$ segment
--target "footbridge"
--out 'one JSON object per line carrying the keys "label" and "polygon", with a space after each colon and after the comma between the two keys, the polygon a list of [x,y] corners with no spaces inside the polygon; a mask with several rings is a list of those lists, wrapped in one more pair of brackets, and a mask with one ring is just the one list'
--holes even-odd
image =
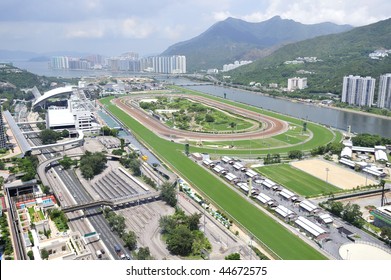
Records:
{"label": "footbridge", "polygon": [[104,206],[117,207],[134,205],[140,203],[146,203],[158,200],[161,197],[160,192],[151,192],[153,193],[148,193],[126,197],[110,200],[97,200],[88,202],[81,204],[66,206],[61,208],[63,212],[67,213],[80,210],[85,210],[90,208],[94,208]]}

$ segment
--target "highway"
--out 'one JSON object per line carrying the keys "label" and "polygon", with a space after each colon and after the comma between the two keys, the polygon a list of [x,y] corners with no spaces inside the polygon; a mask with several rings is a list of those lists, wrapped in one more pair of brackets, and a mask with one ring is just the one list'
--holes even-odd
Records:
{"label": "highway", "polygon": [[[70,220],[70,224],[74,231],[79,231],[82,235],[89,232],[94,231],[98,232],[100,234],[100,238],[106,247],[110,254],[114,259],[119,259],[119,258],[114,249],[114,245],[117,244],[122,247],[122,242],[116,234],[110,230],[108,223],[99,211],[95,209],[86,211],[85,215],[89,218],[87,219],[78,218],[76,213],[68,213],[67,215]],[[52,168],[61,180],[62,180],[63,184],[58,184],[62,187],[52,188],[52,189],[57,192],[57,198],[60,194],[68,205],[73,204],[70,199],[77,203],[84,203],[92,200],[92,198],[84,188],[76,176],[73,171],[65,171],[59,166],[57,166]],[[49,157],[57,153],[57,152],[52,149],[43,150],[41,156],[45,161],[49,155]],[[103,248],[96,242],[87,245],[90,249],[92,254],[95,256],[95,251]],[[32,138],[28,139],[36,145],[40,145],[40,138]],[[130,256],[129,251],[124,248],[121,249]],[[56,176],[53,173],[52,183],[56,180]],[[92,225],[93,229],[90,228],[86,220]],[[70,194],[71,198],[68,198],[68,191]]]}
{"label": "highway", "polygon": [[[100,235],[101,240],[104,242],[107,248],[114,259],[119,259],[119,258],[114,249],[114,245],[119,245],[126,254],[130,255],[130,253],[127,249],[123,247],[123,243],[119,237],[113,232],[111,230],[107,222],[99,210],[95,209],[90,209],[85,211],[85,215],[88,219],[91,224],[94,228]],[[82,203],[93,201],[93,199],[84,188],[78,179],[73,171],[60,170],[60,166],[56,166],[54,169],[58,175],[58,176],[67,188],[70,193],[73,197],[77,204]]]}

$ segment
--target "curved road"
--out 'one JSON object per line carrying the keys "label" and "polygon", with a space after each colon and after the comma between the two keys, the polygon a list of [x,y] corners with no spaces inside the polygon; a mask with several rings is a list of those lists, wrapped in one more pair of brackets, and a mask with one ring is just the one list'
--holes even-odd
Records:
{"label": "curved road", "polygon": [[[168,127],[153,117],[149,115],[143,110],[132,105],[130,101],[135,97],[128,97],[117,99],[113,99],[112,102],[138,121],[156,134],[162,137],[191,140],[214,141],[248,140],[252,139],[268,137],[286,132],[288,128],[287,123],[278,119],[263,115],[252,111],[199,96],[191,96],[170,94],[169,96],[185,97],[194,101],[218,108],[253,120],[262,122],[264,124],[264,128],[257,130],[238,133],[224,134],[216,134],[196,132],[173,129]],[[151,97],[155,98],[160,95],[155,95],[151,96],[145,96],[146,98]]]}

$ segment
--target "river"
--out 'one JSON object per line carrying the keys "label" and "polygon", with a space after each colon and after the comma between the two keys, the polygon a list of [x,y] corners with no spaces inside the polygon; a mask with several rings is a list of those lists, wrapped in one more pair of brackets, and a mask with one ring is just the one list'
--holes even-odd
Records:
{"label": "river", "polygon": [[226,93],[226,98],[232,100],[288,115],[302,119],[306,119],[310,121],[326,125],[346,131],[349,124],[351,127],[351,131],[357,133],[364,133],[377,134],[386,137],[391,138],[391,119],[386,119],[358,113],[350,112],[309,104],[294,102],[288,100],[271,97],[238,89],[207,85],[197,86],[185,86],[186,88],[221,97]]}

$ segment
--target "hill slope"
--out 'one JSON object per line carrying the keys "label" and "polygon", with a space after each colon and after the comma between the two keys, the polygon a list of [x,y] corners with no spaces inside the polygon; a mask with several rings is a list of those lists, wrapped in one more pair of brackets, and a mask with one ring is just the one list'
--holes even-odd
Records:
{"label": "hill slope", "polygon": [[197,70],[211,68],[222,68],[223,64],[230,63],[241,59],[252,60],[269,54],[274,50],[283,44],[294,42],[322,35],[343,32],[351,29],[352,27],[348,25],[338,25],[330,23],[324,23],[309,25],[302,24],[291,20],[281,19],[278,15],[264,22],[254,23],[247,22],[239,19],[229,18],[215,24],[203,33],[193,39],[175,44],[162,53],[162,55],[186,55],[188,68],[188,73]]}
{"label": "hill slope", "polygon": [[[296,76],[307,77],[309,87],[306,91],[321,92],[329,91],[331,92],[340,93],[342,89],[342,82],[343,76],[351,74],[365,76],[369,75],[375,78],[382,74],[391,72],[391,55],[381,60],[371,60],[368,55],[372,52],[378,49],[391,49],[391,19],[389,19],[369,25],[357,28],[343,33],[323,36],[287,45],[279,49],[269,56],[261,59],[247,66],[242,67],[230,72],[234,82],[242,84],[247,84],[252,81],[260,82],[263,84],[274,83],[278,83],[286,86],[288,78]],[[312,56],[316,57],[322,61],[314,63],[309,63],[294,65],[285,65],[284,61],[293,60],[298,57],[310,57]],[[312,72],[315,74],[297,74],[299,70]]]}

